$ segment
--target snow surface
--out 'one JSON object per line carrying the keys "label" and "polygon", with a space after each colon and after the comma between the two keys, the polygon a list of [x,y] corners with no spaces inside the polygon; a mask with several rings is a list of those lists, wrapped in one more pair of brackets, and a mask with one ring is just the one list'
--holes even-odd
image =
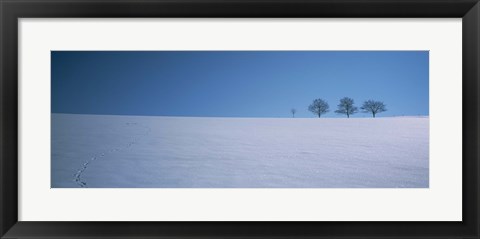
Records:
{"label": "snow surface", "polygon": [[88,187],[93,188],[394,188],[398,187],[415,188],[429,187],[429,117],[351,118],[213,118],[84,115],[72,114],[52,114],[52,130],[51,187],[56,188]]}

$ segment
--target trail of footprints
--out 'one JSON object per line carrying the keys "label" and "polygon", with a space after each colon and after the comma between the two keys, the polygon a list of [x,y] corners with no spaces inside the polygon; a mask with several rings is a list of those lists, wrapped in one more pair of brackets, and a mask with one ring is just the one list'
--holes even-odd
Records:
{"label": "trail of footprints", "polygon": [[76,184],[83,188],[88,188],[87,183],[84,178],[83,180],[82,178],[82,174],[87,170],[88,166],[96,160],[99,160],[109,154],[112,153],[125,150],[131,147],[135,144],[137,143],[139,138],[144,137],[150,133],[151,129],[147,127],[143,126],[140,126],[136,123],[126,122],[127,127],[136,127],[141,128],[145,130],[145,133],[141,135],[134,136],[131,141],[130,141],[126,144],[127,145],[122,147],[118,147],[108,150],[108,151],[96,154],[88,160],[84,162],[82,166],[74,175],[74,180]]}

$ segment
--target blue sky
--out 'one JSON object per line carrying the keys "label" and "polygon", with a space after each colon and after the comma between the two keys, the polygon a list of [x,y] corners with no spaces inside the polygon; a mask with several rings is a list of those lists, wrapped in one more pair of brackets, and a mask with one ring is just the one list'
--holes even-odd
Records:
{"label": "blue sky", "polygon": [[[388,111],[377,116],[420,115],[429,115],[429,51],[53,51],[51,55],[52,83],[52,113],[176,116],[217,117],[291,117],[290,108],[297,108],[296,117],[317,117],[307,110],[309,105],[315,98],[322,98],[330,104],[330,112],[323,117],[345,117],[334,113],[341,98],[346,96],[355,99],[355,105],[360,107],[363,101],[370,99],[383,101],[387,106]],[[357,113],[351,117],[369,117],[370,115],[363,113]]]}

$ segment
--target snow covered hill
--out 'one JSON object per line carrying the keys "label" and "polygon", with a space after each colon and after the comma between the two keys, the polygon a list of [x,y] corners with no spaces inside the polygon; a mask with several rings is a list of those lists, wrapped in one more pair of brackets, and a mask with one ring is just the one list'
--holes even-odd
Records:
{"label": "snow covered hill", "polygon": [[52,130],[51,187],[56,188],[73,188],[77,187],[100,188],[279,188],[394,188],[399,187],[416,188],[429,186],[429,117],[347,118],[214,118],[123,116],[52,114]]}

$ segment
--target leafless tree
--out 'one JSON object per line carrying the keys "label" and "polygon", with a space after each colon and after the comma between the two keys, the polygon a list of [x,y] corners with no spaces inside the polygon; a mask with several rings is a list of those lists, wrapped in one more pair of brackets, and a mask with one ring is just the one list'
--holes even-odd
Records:
{"label": "leafless tree", "polygon": [[335,113],[348,115],[347,116],[348,119],[349,117],[349,116],[358,112],[358,108],[354,106],[354,100],[350,98],[346,97],[345,97],[341,99],[340,98],[340,103],[338,106],[338,110],[335,111]]}
{"label": "leafless tree", "polygon": [[292,117],[295,118],[295,113],[298,111],[294,108],[291,109]]}
{"label": "leafless tree", "polygon": [[329,110],[329,106],[327,102],[322,99],[315,99],[312,104],[307,109],[316,115],[320,118],[322,114],[324,114],[328,112]]}
{"label": "leafless tree", "polygon": [[387,111],[386,106],[383,102],[380,101],[368,100],[364,102],[361,108],[362,109],[364,113],[372,113],[373,118],[375,118],[376,114],[386,111]]}

